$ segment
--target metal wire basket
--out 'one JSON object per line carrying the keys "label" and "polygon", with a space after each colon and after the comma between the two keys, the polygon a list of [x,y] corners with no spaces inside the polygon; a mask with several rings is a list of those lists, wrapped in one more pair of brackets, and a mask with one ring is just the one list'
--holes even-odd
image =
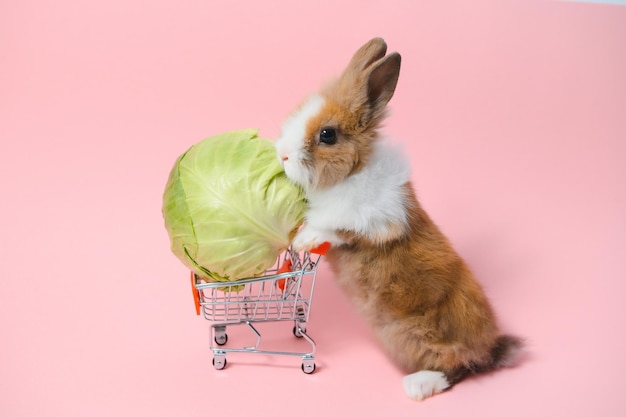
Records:
{"label": "metal wire basket", "polygon": [[[192,286],[197,315],[201,314],[211,322],[211,347],[214,367],[220,371],[227,365],[226,353],[247,353],[300,356],[302,360],[301,369],[308,374],[313,373],[316,368],[314,357],[316,346],[315,342],[307,332],[306,326],[309,318],[315,284],[316,272],[321,256],[328,250],[328,245],[322,245],[314,250],[299,253],[290,248],[279,256],[273,268],[267,270],[263,276],[229,282],[204,282],[191,272]],[[308,341],[309,349],[302,351],[287,351],[265,350],[260,348],[262,337],[254,322],[294,321],[293,335]],[[256,342],[254,346],[227,347],[228,339],[227,326],[244,325],[251,330],[256,337]]]}

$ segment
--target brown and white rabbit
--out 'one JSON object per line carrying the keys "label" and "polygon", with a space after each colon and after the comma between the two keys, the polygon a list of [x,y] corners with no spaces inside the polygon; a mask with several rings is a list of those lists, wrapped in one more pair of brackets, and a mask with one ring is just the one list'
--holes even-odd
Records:
{"label": "brown and white rabbit", "polygon": [[328,240],[332,245],[327,254],[327,260],[335,272],[338,283],[370,325],[391,359],[409,374],[402,381],[409,397],[421,400],[447,389],[467,376],[514,364],[522,347],[522,341],[516,337],[499,334],[492,309],[482,290],[465,263],[417,201],[410,180],[410,164],[399,149],[384,142],[377,131],[386,115],[386,105],[393,96],[399,76],[401,58],[398,53],[387,54],[384,39],[374,38],[358,50],[341,76],[304,102],[285,122],[276,144],[278,156],[288,177],[305,189],[309,204],[305,222],[293,241],[295,249],[310,249]]}

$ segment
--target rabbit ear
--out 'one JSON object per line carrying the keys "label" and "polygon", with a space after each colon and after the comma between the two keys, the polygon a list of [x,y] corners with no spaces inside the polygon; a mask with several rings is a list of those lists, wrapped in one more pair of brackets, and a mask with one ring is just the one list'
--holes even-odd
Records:
{"label": "rabbit ear", "polygon": [[360,74],[372,64],[385,56],[387,48],[385,41],[381,38],[374,38],[365,44],[355,53],[347,67],[344,74],[354,73],[355,74]]}
{"label": "rabbit ear", "polygon": [[336,83],[328,85],[325,93],[339,103],[345,105],[349,112],[357,116],[359,129],[369,125],[373,122],[377,123],[384,117],[386,105],[393,96],[398,81],[401,59],[399,53],[393,53],[385,57],[387,46],[383,38],[374,38],[360,48],[354,55],[343,73]]}
{"label": "rabbit ear", "polygon": [[373,117],[379,116],[384,110],[386,105],[393,96],[398,81],[401,62],[401,56],[397,53],[393,53],[372,64],[367,71],[368,73],[366,78],[367,98],[370,105],[371,113]]}

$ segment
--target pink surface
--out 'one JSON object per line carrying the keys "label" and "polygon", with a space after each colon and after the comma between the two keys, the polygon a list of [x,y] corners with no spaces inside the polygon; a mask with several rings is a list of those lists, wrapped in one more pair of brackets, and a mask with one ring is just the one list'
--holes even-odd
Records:
{"label": "pink surface", "polygon": [[[626,411],[622,395],[626,365],[624,257],[626,246],[626,7],[550,1],[317,1],[313,3],[269,1],[23,1],[0,4],[0,174],[2,233],[0,272],[0,416],[184,416],[231,415],[318,416],[337,411],[352,416],[624,416]],[[173,160],[193,142],[226,130],[257,126],[265,137],[276,137],[282,119],[304,95],[341,69],[359,45],[378,34],[403,55],[403,67],[387,131],[406,146],[420,200],[475,270],[499,314],[503,329],[527,337],[530,351],[522,366],[463,382],[451,391],[421,403],[414,403],[402,392],[401,373],[390,364],[336,287],[326,265],[321,265],[309,332],[318,341],[317,372],[309,377],[300,372],[298,359],[233,354],[225,371],[213,370],[207,335],[209,323],[195,316],[185,268],[170,252],[160,212],[162,190]],[[279,343],[293,344],[290,327],[267,330]]]}

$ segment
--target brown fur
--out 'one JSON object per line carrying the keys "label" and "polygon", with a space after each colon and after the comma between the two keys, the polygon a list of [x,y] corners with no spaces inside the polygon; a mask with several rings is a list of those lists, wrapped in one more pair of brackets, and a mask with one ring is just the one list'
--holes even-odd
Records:
{"label": "brown fur", "polygon": [[[345,107],[334,101],[327,101],[324,107],[317,116],[309,120],[307,124],[305,140],[305,148],[315,163],[315,176],[318,180],[315,185],[316,189],[333,185],[342,179],[356,172],[366,163],[371,151],[371,138],[364,136],[362,131],[353,128],[355,121],[355,115],[349,112]],[[326,127],[331,127],[337,130],[338,142],[331,146],[318,145],[318,137],[320,130]]]}
{"label": "brown fur", "polygon": [[401,236],[393,238],[381,245],[346,232],[342,237],[349,239],[348,244],[332,248],[326,257],[337,275],[337,281],[373,328],[388,353],[397,364],[408,372],[414,372],[422,369],[452,371],[460,366],[467,367],[486,364],[490,361],[490,349],[495,343],[498,334],[493,312],[480,287],[464,262],[456,253],[446,238],[419,205],[409,184],[407,184],[407,204],[412,221],[410,230]]}

